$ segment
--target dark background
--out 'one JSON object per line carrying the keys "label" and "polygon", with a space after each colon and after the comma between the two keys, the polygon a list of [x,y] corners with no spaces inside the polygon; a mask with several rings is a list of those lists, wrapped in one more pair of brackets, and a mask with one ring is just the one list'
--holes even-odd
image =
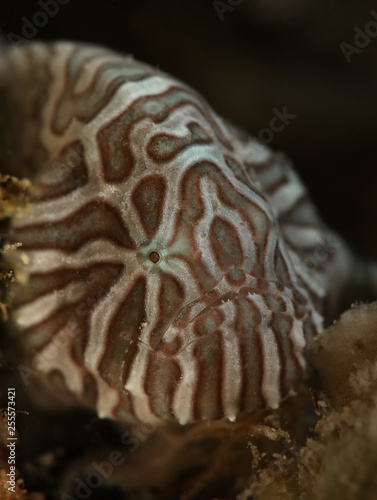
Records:
{"label": "dark background", "polygon": [[[154,65],[186,82],[202,93],[217,112],[254,135],[269,124],[274,108],[282,111],[283,107],[297,116],[282,132],[275,134],[271,147],[285,152],[292,160],[308,187],[325,221],[340,232],[364,256],[377,257],[377,236],[375,230],[377,215],[377,148],[376,133],[377,35],[348,63],[339,45],[344,42],[354,45],[355,26],[363,30],[369,21],[377,20],[377,2],[330,0],[238,0],[239,5],[224,13],[221,21],[212,0],[190,1],[151,1],[71,0],[59,7],[59,12],[37,31],[36,39],[70,39],[104,44]],[[42,10],[37,0],[0,0],[0,24],[4,41],[16,35],[21,36],[26,17],[32,23],[35,13]],[[370,12],[373,8],[376,13],[376,20]]]}
{"label": "dark background", "polygon": [[[104,0],[71,0],[65,5],[59,5],[59,12],[40,28],[34,39],[68,39],[100,43],[134,56],[176,76],[202,93],[217,112],[256,136],[261,129],[268,127],[275,108],[282,112],[284,106],[297,117],[280,133],[276,133],[270,146],[277,150],[282,150],[291,158],[309,190],[325,221],[340,232],[361,255],[377,259],[377,114],[377,36],[358,54],[353,54],[348,64],[339,46],[342,41],[354,45],[355,26],[364,30],[365,25],[374,19],[370,12],[373,8],[377,16],[377,1],[307,0],[242,0],[220,20],[212,0],[136,0],[132,2]],[[3,361],[1,351],[8,352],[6,343],[4,348],[0,345],[0,382],[16,386],[19,409],[30,411],[30,416],[19,415],[16,422],[21,433],[19,464],[29,489],[55,487],[71,458],[79,456],[84,448],[98,449],[103,441],[111,444],[112,429],[83,413],[67,415],[58,412],[48,420],[34,407],[11,360]],[[38,0],[0,0],[0,27],[4,44],[22,35],[26,20],[32,22],[36,13],[42,10]],[[54,469],[41,467],[34,458],[48,451],[57,451],[63,441],[67,457]]]}

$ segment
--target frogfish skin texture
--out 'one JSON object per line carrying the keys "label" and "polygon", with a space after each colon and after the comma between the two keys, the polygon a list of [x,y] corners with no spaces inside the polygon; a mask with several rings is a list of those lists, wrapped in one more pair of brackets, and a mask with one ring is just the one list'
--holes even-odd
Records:
{"label": "frogfish skin texture", "polygon": [[0,58],[0,171],[31,179],[31,204],[11,221],[6,258],[12,263],[18,277],[10,295],[11,330],[24,350],[23,366],[32,368],[32,380],[62,403],[90,406],[101,416],[126,421],[189,423],[204,420],[233,419],[261,408],[277,408],[283,399],[293,395],[306,370],[305,350],[322,329],[325,312],[338,310],[337,300],[343,287],[370,279],[367,268],[354,258],[343,241],[322,224],[299,178],[283,155],[277,154],[220,118],[199,94],[177,80],[133,59],[96,46],[63,42],[52,44],[32,43],[22,49],[3,51]]}

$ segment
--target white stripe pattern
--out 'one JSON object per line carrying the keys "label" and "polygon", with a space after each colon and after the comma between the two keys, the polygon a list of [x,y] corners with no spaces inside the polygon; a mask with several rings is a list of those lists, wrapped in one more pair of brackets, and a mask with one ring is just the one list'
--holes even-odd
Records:
{"label": "white stripe pattern", "polygon": [[[57,372],[78,402],[96,409],[99,416],[150,422],[176,421],[181,424],[223,418],[233,421],[241,414],[265,407],[277,408],[281,400],[291,395],[304,374],[306,341],[322,330],[324,300],[338,284],[329,278],[333,269],[345,269],[345,251],[334,248],[330,258],[321,260],[309,274],[306,264],[327,231],[316,214],[299,179],[286,160],[224,122],[209,107],[200,96],[180,82],[148,66],[102,48],[71,43],[35,44],[14,53],[5,53],[0,63],[0,87],[4,87],[17,115],[30,124],[29,134],[17,138],[20,147],[14,153],[20,166],[30,159],[30,144],[36,153],[29,166],[34,189],[30,208],[12,221],[9,241],[22,243],[20,249],[10,248],[7,257],[27,280],[16,282],[11,312],[18,336],[27,354],[35,345],[40,360],[57,341],[57,353],[38,365],[47,390],[61,391],[54,386]],[[17,82],[30,78],[30,92],[21,97]],[[76,333],[66,341],[67,324]],[[14,71],[15,83],[10,85],[8,71]],[[37,101],[33,87],[46,97]],[[47,71],[34,72],[34,64]],[[37,108],[37,118],[29,113]]]}

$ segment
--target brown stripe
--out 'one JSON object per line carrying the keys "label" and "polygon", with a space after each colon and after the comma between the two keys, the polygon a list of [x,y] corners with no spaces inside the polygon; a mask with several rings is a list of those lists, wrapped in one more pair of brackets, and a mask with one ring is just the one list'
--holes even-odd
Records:
{"label": "brown stripe", "polygon": [[212,140],[205,130],[196,122],[190,122],[186,127],[188,131],[187,135],[183,137],[179,137],[171,134],[157,134],[151,138],[146,147],[147,154],[157,163],[170,161],[176,156],[181,153],[187,148],[194,145],[208,144],[212,143]]}
{"label": "brown stripe", "polygon": [[85,152],[81,141],[76,141],[64,147],[58,155],[47,162],[45,166],[38,175],[33,185],[31,196],[31,201],[43,201],[60,197],[65,195],[86,184],[88,180],[88,171],[85,159]]}
{"label": "brown stripe", "polygon": [[227,221],[215,215],[211,225],[209,237],[214,255],[220,268],[225,271],[231,268],[238,267],[242,263],[244,258],[241,243],[239,239],[237,229],[234,227]]}
{"label": "brown stripe", "polygon": [[242,370],[242,388],[240,398],[240,410],[244,410],[249,411],[261,408],[264,404],[261,390],[263,374],[262,355],[262,348],[258,330],[258,326],[261,322],[261,316],[259,311],[255,305],[244,297],[240,297],[237,301],[237,317],[235,325],[236,334],[239,340],[241,364]]}
{"label": "brown stripe", "polygon": [[137,185],[132,193],[132,198],[140,217],[144,228],[149,238],[152,238],[157,231],[161,222],[166,190],[166,183],[165,178],[159,175],[152,175],[146,177]]}
{"label": "brown stripe", "polygon": [[[139,339],[141,328],[141,324],[147,320],[145,307],[146,291],[146,280],[144,275],[136,279],[126,297],[117,309],[113,317],[110,321],[106,332],[101,332],[102,341],[105,345],[104,354],[98,366],[98,370],[102,377],[108,382],[110,386],[115,387],[122,391],[130,371],[132,363],[139,347]],[[95,333],[99,336],[99,331]]]}
{"label": "brown stripe", "polygon": [[148,364],[144,388],[149,397],[150,406],[153,413],[167,422],[173,420],[173,412],[172,407],[174,395],[182,374],[178,363],[173,359],[169,359],[162,355],[150,353],[148,357]]}
{"label": "brown stripe", "polygon": [[[61,95],[56,99],[51,126],[55,134],[59,135],[63,134],[66,129],[74,118],[85,123],[91,121],[107,104],[120,86],[128,82],[141,81],[153,75],[150,67],[137,64],[122,57],[119,61],[103,62],[97,69],[91,80],[90,85],[79,94],[75,94],[74,91],[79,80],[86,68],[85,64],[105,55],[114,56],[114,53],[106,50],[100,49],[99,53],[85,57],[86,51],[85,45],[84,47],[77,47],[74,52],[67,60],[62,77],[64,78],[65,84]],[[117,70],[117,76],[113,76],[106,86],[103,83],[103,75],[110,70]],[[77,71],[73,73],[72,68],[75,63],[75,59],[79,59],[79,63],[77,67]]]}
{"label": "brown stripe", "polygon": [[223,412],[221,392],[223,374],[222,369],[223,364],[222,337],[220,332],[215,332],[210,335],[200,338],[195,342],[194,355],[198,362],[198,377],[196,382],[194,404],[194,416],[198,419],[206,419],[213,420],[223,417]]}
{"label": "brown stripe", "polygon": [[109,239],[126,248],[131,249],[135,248],[133,241],[132,241],[127,228],[124,224],[121,217],[117,211],[107,203],[95,202],[89,202],[71,215],[55,222],[44,223],[31,225],[11,232],[10,237],[11,241],[22,241],[22,249],[59,249],[73,251],[77,250],[83,245],[91,240],[100,238]]}
{"label": "brown stripe", "polygon": [[104,263],[95,263],[82,268],[74,269],[67,267],[62,267],[46,273],[34,273],[29,275],[29,279],[27,285],[15,284],[15,295],[11,305],[12,309],[25,305],[48,293],[57,292],[75,281],[82,281],[86,291],[89,295],[93,293],[93,287],[98,293],[101,289],[103,294],[110,282],[113,283],[119,276],[124,266],[118,264]]}
{"label": "brown stripe", "polygon": [[[167,273],[161,273],[160,275],[161,285],[159,297],[152,299],[158,302],[159,309],[158,322],[152,333],[151,332],[150,344],[153,349],[158,350],[164,349],[166,355],[169,351],[161,340],[167,328],[171,325],[181,309],[185,297],[184,288],[178,279],[172,275]],[[174,349],[174,345],[172,343],[169,347]]]}

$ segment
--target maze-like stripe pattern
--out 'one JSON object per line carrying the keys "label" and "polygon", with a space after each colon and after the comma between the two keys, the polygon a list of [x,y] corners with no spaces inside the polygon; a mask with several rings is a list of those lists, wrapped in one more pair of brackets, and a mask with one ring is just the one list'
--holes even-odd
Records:
{"label": "maze-like stripe pattern", "polygon": [[[11,315],[18,336],[44,384],[61,399],[70,398],[95,408],[99,415],[126,420],[191,422],[225,417],[233,421],[244,412],[266,407],[277,408],[281,400],[291,394],[305,371],[304,348],[322,328],[322,304],[330,288],[329,269],[346,256],[336,251],[309,274],[303,263],[306,256],[311,255],[326,231],[315,213],[303,187],[286,160],[222,121],[197,93],[176,80],[141,63],[100,48],[61,42],[53,45],[34,44],[2,58],[3,72],[15,71],[17,81],[8,92],[10,101],[16,103],[26,79],[36,88],[47,89],[42,99],[33,92],[13,110],[19,116],[33,108],[39,121],[31,121],[17,147],[19,162],[27,162],[27,173],[33,172],[32,206],[22,217],[13,220],[9,241],[23,243],[19,249],[7,252],[24,278],[15,286]],[[34,144],[38,157],[28,155],[30,144]]]}

